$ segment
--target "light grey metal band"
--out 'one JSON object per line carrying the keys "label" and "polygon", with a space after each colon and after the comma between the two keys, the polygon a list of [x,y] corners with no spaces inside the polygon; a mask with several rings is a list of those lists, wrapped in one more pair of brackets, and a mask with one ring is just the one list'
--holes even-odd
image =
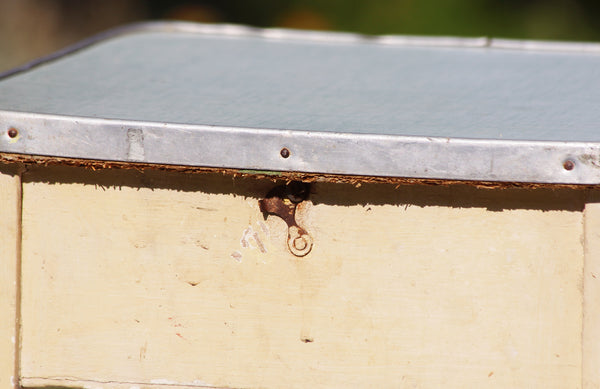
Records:
{"label": "light grey metal band", "polygon": [[[161,164],[316,173],[444,179],[574,184],[600,184],[600,144],[581,142],[556,142],[480,140],[314,132],[190,125],[182,125],[72,117],[0,111],[0,151],[11,153],[113,161],[126,161]],[[290,156],[286,159],[280,154],[282,147],[290,150]],[[8,128],[15,128],[19,133],[12,138],[9,134]]]}

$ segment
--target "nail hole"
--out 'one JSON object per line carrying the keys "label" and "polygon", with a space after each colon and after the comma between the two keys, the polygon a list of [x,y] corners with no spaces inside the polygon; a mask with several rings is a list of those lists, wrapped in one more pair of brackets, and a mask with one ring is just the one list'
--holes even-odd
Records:
{"label": "nail hole", "polygon": [[12,127],[8,129],[7,133],[10,138],[16,138],[18,135],[18,130]]}
{"label": "nail hole", "polygon": [[291,153],[290,153],[289,149],[285,148],[282,148],[280,152],[281,157],[286,158],[288,158],[289,157]]}
{"label": "nail hole", "polygon": [[563,164],[564,169],[568,171],[570,171],[574,169],[575,165],[575,163],[571,160],[566,160]]}

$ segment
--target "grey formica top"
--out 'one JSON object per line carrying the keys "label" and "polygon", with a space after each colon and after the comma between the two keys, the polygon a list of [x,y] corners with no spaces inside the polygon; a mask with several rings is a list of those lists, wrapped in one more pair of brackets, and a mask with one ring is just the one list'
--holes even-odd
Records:
{"label": "grey formica top", "polygon": [[[121,161],[264,170],[468,180],[582,184],[600,184],[600,45],[444,38],[364,37],[352,34],[265,30],[223,25],[205,25],[172,22],[138,25],[109,33],[12,72],[0,79],[0,134],[0,152]],[[9,127],[19,130],[16,138],[8,135]],[[291,151],[288,159],[281,156],[282,147]]]}

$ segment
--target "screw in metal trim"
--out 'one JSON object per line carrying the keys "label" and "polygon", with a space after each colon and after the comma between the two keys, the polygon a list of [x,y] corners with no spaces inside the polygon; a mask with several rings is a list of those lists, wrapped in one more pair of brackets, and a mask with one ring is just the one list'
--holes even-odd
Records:
{"label": "screw in metal trim", "polygon": [[574,169],[575,165],[575,163],[571,160],[566,160],[563,164],[563,168],[568,171],[570,171]]}
{"label": "screw in metal trim", "polygon": [[8,129],[7,133],[10,138],[16,138],[18,135],[18,130],[16,128],[12,127]]}
{"label": "screw in metal trim", "polygon": [[286,158],[288,158],[289,157],[291,153],[290,153],[289,149],[288,149],[284,147],[284,148],[281,149],[280,153],[281,157]]}

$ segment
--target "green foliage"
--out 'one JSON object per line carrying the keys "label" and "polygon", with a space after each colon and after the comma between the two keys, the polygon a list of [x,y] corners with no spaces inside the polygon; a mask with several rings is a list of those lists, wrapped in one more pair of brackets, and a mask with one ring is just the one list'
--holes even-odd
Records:
{"label": "green foliage", "polygon": [[577,40],[600,40],[600,1],[594,0],[211,0],[195,2],[156,0],[150,2],[153,17],[168,16],[171,10],[182,5],[207,9],[219,16],[217,21],[263,26],[279,26],[301,28],[316,28],[359,32],[369,34],[403,34],[428,35],[485,36],[532,39]]}

